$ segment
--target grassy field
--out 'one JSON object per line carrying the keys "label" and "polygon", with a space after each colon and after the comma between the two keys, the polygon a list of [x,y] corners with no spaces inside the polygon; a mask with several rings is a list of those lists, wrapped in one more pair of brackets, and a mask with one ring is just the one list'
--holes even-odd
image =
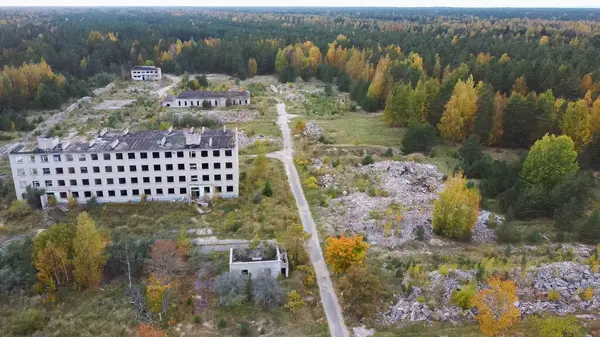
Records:
{"label": "grassy field", "polygon": [[[334,140],[338,144],[369,145],[374,145],[399,148],[405,131],[403,128],[390,128],[383,123],[382,114],[350,113],[346,115],[332,116],[328,118],[322,117],[317,117],[308,119],[303,117],[298,117],[298,119],[309,120],[313,120],[324,129],[327,137]],[[295,126],[296,118],[290,122],[291,128]]]}
{"label": "grassy field", "polygon": [[[212,203],[212,211],[202,217],[202,221],[208,223],[219,236],[250,239],[256,236],[262,239],[272,238],[291,224],[300,223],[295,202],[289,187],[283,164],[276,159],[267,159],[267,166],[258,182],[253,177],[253,167],[256,159],[248,158],[240,163],[241,174],[240,189],[240,197],[236,199],[218,199]],[[265,197],[262,193],[266,180],[270,183],[273,193],[271,197]]]}
{"label": "grassy field", "polygon": [[136,325],[134,314],[128,300],[124,295],[124,284],[118,283],[103,286],[101,290],[77,292],[69,288],[60,289],[60,301],[53,305],[44,305],[40,296],[5,296],[0,303],[0,335],[8,337],[25,335],[31,336],[34,331],[22,331],[18,333],[21,329],[13,315],[27,309],[32,309],[42,313],[44,319],[40,322],[43,326],[41,335],[68,337],[121,337],[132,336]]}
{"label": "grassy field", "polygon": [[277,115],[275,103],[271,98],[264,96],[266,97],[253,97],[251,106],[243,107],[253,110],[258,110],[260,114],[260,118],[249,122],[227,123],[227,128],[233,128],[237,127],[241,130],[245,131],[248,136],[250,137],[256,134],[260,134],[266,136],[281,137],[281,133],[279,128],[276,123]]}

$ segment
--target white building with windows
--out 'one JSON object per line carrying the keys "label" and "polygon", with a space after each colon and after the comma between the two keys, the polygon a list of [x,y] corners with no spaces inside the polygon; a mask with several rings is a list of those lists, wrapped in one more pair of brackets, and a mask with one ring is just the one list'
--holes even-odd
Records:
{"label": "white building with windows", "polygon": [[134,80],[143,81],[150,80],[157,81],[161,80],[161,68],[153,66],[134,66],[131,70],[131,78]]}
{"label": "white building with windows", "polygon": [[162,102],[162,106],[167,107],[183,108],[188,107],[222,107],[236,105],[250,105],[250,95],[248,91],[240,90],[242,91],[200,91],[182,92],[177,97],[170,95]]}
{"label": "white building with windows", "polygon": [[243,275],[252,275],[256,276],[265,273],[276,279],[280,274],[287,278],[289,275],[289,265],[286,251],[281,250],[278,246],[275,246],[270,249],[258,248],[254,249],[238,248],[230,248],[230,255],[229,264],[231,273],[239,273]]}
{"label": "white building with windows", "polygon": [[39,138],[33,146],[21,145],[12,150],[9,156],[17,198],[23,199],[22,195],[29,185],[46,189],[47,196],[54,196],[59,203],[67,202],[69,196],[76,198],[80,204],[93,197],[99,202],[139,202],[143,193],[148,200],[165,201],[185,201],[214,197],[237,197],[239,192],[239,171],[237,130],[183,130],[170,130],[165,131],[131,131],[109,132],[105,129],[89,142],[60,142],[58,138]]}

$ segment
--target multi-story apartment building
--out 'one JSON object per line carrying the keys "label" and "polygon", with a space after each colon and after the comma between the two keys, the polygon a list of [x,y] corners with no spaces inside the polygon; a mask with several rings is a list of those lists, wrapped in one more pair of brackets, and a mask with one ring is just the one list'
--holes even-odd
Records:
{"label": "multi-story apartment building", "polygon": [[69,196],[76,198],[80,204],[93,197],[99,202],[139,202],[144,193],[148,200],[168,201],[201,199],[218,195],[222,197],[237,197],[239,192],[239,171],[237,130],[192,130],[170,130],[166,131],[135,131],[107,132],[105,128],[93,139],[88,142],[60,142],[58,138],[39,138],[36,144],[31,146],[19,145],[9,154],[17,198],[21,199],[28,185],[45,189],[48,196],[54,196],[58,202],[66,202]]}
{"label": "multi-story apartment building", "polygon": [[131,70],[131,79],[141,81],[152,80],[161,80],[161,68],[153,66],[134,66]]}
{"label": "multi-story apartment building", "polygon": [[181,92],[177,97],[170,95],[162,102],[162,106],[167,107],[217,107],[224,107],[228,105],[250,105],[250,95],[248,91],[240,90],[242,91],[199,91]]}

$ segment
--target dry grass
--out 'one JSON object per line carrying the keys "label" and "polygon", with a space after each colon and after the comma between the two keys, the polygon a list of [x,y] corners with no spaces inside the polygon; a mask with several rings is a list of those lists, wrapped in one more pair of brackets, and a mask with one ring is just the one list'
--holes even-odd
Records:
{"label": "dry grass", "polygon": [[39,296],[30,297],[17,295],[4,297],[0,304],[0,335],[8,337],[17,335],[12,333],[11,315],[27,308],[38,309],[45,313],[46,321],[41,335],[68,337],[124,337],[133,335],[135,324],[133,312],[127,299],[124,295],[124,286],[120,284],[112,284],[95,291],[74,291],[68,288],[61,289],[58,302],[53,305],[43,305]]}
{"label": "dry grass", "polygon": [[252,187],[247,178],[251,166],[255,159],[249,158],[240,163],[240,197],[235,199],[220,199],[213,202],[211,213],[203,216],[202,220],[209,224],[215,232],[224,237],[252,238],[256,235],[261,238],[272,238],[292,224],[300,223],[294,199],[289,187],[283,164],[276,159],[269,159],[265,176],[271,185],[273,192],[272,197],[266,197],[262,195],[264,182]]}

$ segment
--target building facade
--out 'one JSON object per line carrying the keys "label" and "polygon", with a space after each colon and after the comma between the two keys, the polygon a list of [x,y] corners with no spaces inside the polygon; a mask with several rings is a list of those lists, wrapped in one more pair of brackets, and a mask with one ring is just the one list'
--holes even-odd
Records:
{"label": "building facade", "polygon": [[221,92],[213,91],[193,91],[191,92],[182,92],[177,97],[173,96],[169,96],[162,102],[162,106],[167,107],[203,107],[207,108],[212,107],[222,107],[236,105],[247,105],[251,104],[249,91],[225,91]]}
{"label": "building facade", "polygon": [[131,70],[131,76],[132,80],[144,81],[148,80],[157,81],[161,80],[161,68],[153,66],[134,66]]}
{"label": "building facade", "polygon": [[275,246],[275,255],[271,257],[266,257],[261,249],[244,249],[230,248],[230,259],[229,264],[231,273],[239,273],[243,275],[258,275],[262,273],[266,273],[270,275],[274,278],[281,274],[285,277],[289,277],[289,264],[287,258],[287,254],[277,246]]}
{"label": "building facade", "polygon": [[166,201],[186,201],[209,198],[218,195],[222,197],[237,197],[239,192],[239,168],[237,130],[201,130],[194,132],[193,128],[189,130],[165,131],[109,132],[105,129],[89,142],[60,142],[58,138],[39,138],[35,146],[21,145],[12,150],[9,156],[17,198],[21,199],[28,186],[43,188],[48,196],[54,196],[59,203],[65,203],[71,195],[81,204],[93,197],[100,203],[113,202],[138,202],[144,194],[147,200]]}

